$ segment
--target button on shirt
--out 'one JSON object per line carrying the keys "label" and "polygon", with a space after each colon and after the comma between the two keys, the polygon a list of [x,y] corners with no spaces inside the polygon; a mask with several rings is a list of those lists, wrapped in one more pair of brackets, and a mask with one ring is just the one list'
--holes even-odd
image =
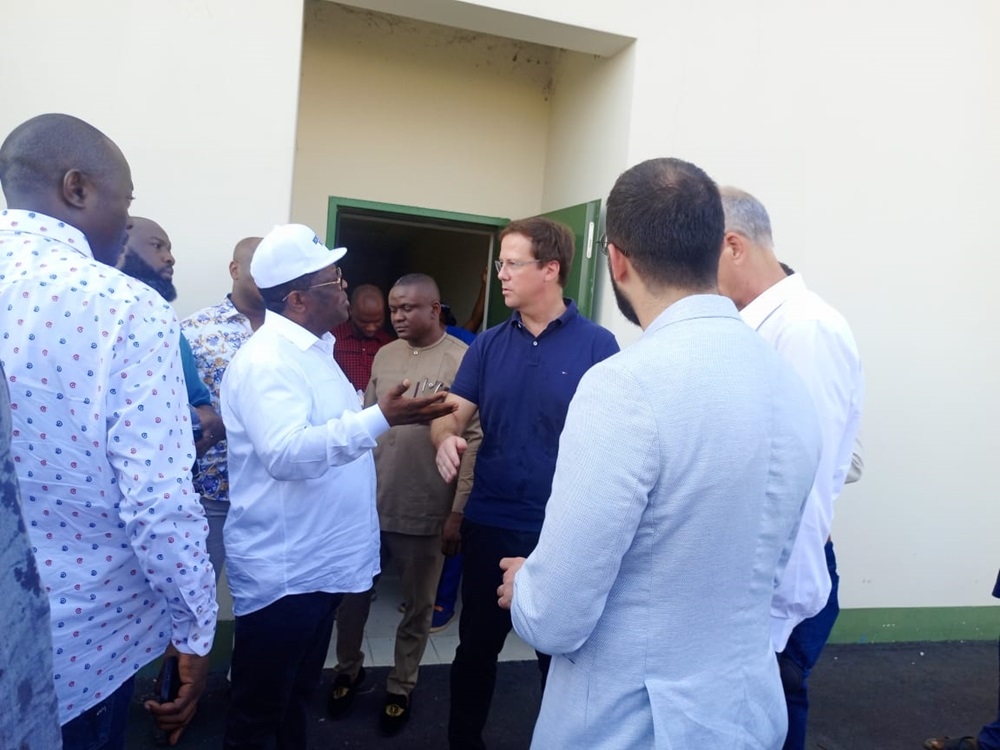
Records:
{"label": "button on shirt", "polygon": [[822,450],[819,466],[787,567],[776,590],[772,604],[772,642],[776,651],[782,652],[794,627],[820,611],[828,601],[831,585],[824,548],[830,533],[834,512],[834,502],[841,492],[851,466],[853,448],[859,427],[864,389],[863,375],[857,347],[848,323],[843,316],[807,287],[801,275],[796,273],[778,282],[756,298],[741,311],[742,318],[756,330],[793,366],[805,383],[815,405],[822,434]]}
{"label": "button on shirt", "polygon": [[555,467],[559,438],[570,402],[582,375],[594,364],[620,351],[613,334],[580,315],[573,300],[565,300],[568,308],[536,338],[525,326],[516,310],[509,320],[479,335],[467,351],[450,391],[477,405],[484,436],[476,460],[473,486],[465,511],[466,518],[481,524],[516,530],[538,532],[541,528]]}
{"label": "button on shirt", "polygon": [[22,492],[23,511],[43,583],[50,600],[54,656],[54,682],[63,724],[108,696],[139,669],[162,654],[171,639],[181,652],[207,654],[213,640],[216,612],[214,574],[204,547],[208,527],[189,478],[194,452],[178,348],[179,325],[171,307],[148,287],[93,259],[86,237],[74,228],[36,212],[0,211],[0,307],[4,312],[0,351],[10,390],[13,421],[12,453]]}
{"label": "button on shirt", "polygon": [[389,426],[377,405],[362,410],[356,391],[333,358],[334,337],[327,332],[320,338],[281,315],[267,311],[264,323],[234,356],[223,378],[221,397],[222,415],[227,428],[231,506],[225,525],[226,566],[237,616],[248,615],[288,595],[317,592],[346,593],[367,591],[379,569],[379,528],[375,500],[375,471],[372,451],[378,438]]}
{"label": "button on shirt", "polygon": [[[228,296],[221,303],[198,311],[181,322],[182,329],[189,341],[199,375],[210,390],[212,405],[218,413],[220,409],[220,391],[224,372],[235,353],[249,338],[253,332],[249,319],[238,311]],[[200,459],[201,470],[194,479],[195,489],[206,499],[222,502],[229,502],[229,484],[226,459],[226,441],[222,440],[212,446]]]}

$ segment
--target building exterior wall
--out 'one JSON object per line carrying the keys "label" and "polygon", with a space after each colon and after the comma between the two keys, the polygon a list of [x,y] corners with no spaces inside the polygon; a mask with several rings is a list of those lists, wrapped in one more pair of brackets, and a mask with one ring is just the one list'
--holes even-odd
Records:
{"label": "building exterior wall", "polygon": [[553,62],[558,53],[553,49],[345,7],[322,0],[307,0],[306,7],[292,218],[318,228],[326,227],[328,195],[492,216],[516,217],[537,212],[543,188]]}
{"label": "building exterior wall", "polygon": [[120,146],[131,166],[135,191],[134,214],[158,220],[170,236],[177,260],[175,282],[181,295],[176,306],[181,315],[216,301],[230,286],[227,267],[235,243],[242,237],[261,233],[289,218],[301,34],[301,5],[285,0],[178,0],[167,3],[123,2],[104,0],[84,3],[38,0],[28,3],[6,1],[1,15],[8,32],[0,49],[0,131],[5,137],[17,124],[37,114],[54,111],[75,114],[99,128]]}
{"label": "building exterior wall", "polygon": [[[471,12],[477,18],[537,17],[531,44],[507,40],[490,47],[485,36],[406,23],[368,28],[372,16],[311,0],[304,6],[282,0],[71,4],[44,0],[6,5],[8,35],[0,52],[0,132],[42,111],[69,111],[95,123],[119,143],[133,164],[137,213],[159,219],[175,241],[182,314],[214,300],[229,287],[224,267],[234,241],[290,217],[323,228],[330,194],[488,215],[518,216],[606,194],[617,172],[644,158],[671,154],[696,162],[721,183],[737,185],[757,194],[771,210],[778,253],[850,319],[866,369],[865,477],[841,498],[833,531],[840,557],[842,604],[849,608],[986,606],[998,562],[995,537],[1000,515],[990,468],[1000,449],[1000,403],[992,384],[1000,364],[991,310],[999,262],[989,243],[989,218],[999,201],[1000,55],[992,41],[1000,10],[992,0],[893,3],[852,0],[828,8],[770,0],[694,3],[413,0],[399,9],[441,23]],[[636,39],[608,57],[553,50],[542,45],[577,27]],[[638,335],[616,312],[603,278],[598,281],[598,317],[627,343]]]}

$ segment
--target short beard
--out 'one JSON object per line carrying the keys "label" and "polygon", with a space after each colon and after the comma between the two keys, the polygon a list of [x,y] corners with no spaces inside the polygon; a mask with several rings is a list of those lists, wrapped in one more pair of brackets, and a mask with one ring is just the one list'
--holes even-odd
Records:
{"label": "short beard", "polygon": [[[619,287],[612,276],[610,275],[612,287],[618,308],[623,315],[627,320],[635,325],[641,326],[633,305],[626,297],[624,293]],[[610,274],[610,260],[609,262],[609,276]]]}
{"label": "short beard", "polygon": [[119,270],[131,277],[145,283],[155,291],[168,302],[173,302],[178,296],[172,281],[166,279],[159,274],[136,253],[127,250],[122,254]]}

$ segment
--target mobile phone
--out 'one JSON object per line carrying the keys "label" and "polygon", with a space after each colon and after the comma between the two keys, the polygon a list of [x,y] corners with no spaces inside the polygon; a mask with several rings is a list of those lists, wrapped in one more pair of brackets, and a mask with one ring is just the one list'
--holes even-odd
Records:
{"label": "mobile phone", "polygon": [[[156,693],[155,700],[160,703],[168,703],[174,701],[177,697],[180,687],[179,662],[176,656],[165,657],[155,683]],[[169,734],[154,724],[153,729],[153,743],[157,746],[165,746],[169,744]]]}
{"label": "mobile phone", "polygon": [[174,656],[170,656],[165,658],[157,679],[158,689],[158,701],[161,703],[168,703],[174,701],[178,694],[180,687],[179,665],[178,658]]}

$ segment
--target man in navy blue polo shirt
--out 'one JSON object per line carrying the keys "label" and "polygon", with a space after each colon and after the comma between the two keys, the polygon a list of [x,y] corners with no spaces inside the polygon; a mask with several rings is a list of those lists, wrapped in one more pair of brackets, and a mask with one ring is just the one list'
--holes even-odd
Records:
{"label": "man in navy blue polo shirt", "polygon": [[[478,336],[465,355],[447,400],[457,405],[457,411],[432,423],[431,437],[437,449],[436,463],[445,481],[455,478],[466,444],[460,436],[478,407],[483,436],[475,467],[474,482],[462,523],[463,574],[460,640],[451,672],[450,747],[454,750],[485,748],[482,736],[494,690],[497,658],[512,627],[510,613],[497,606],[496,591],[502,581],[500,558],[527,555],[536,546],[550,492],[560,435],[569,405],[581,377],[594,364],[620,351],[613,334],[581,316],[574,302],[562,296],[573,258],[574,236],[567,226],[539,217],[512,222],[501,234],[501,249],[496,265],[506,305],[514,310],[510,319]],[[538,654],[543,685],[550,657]]]}

